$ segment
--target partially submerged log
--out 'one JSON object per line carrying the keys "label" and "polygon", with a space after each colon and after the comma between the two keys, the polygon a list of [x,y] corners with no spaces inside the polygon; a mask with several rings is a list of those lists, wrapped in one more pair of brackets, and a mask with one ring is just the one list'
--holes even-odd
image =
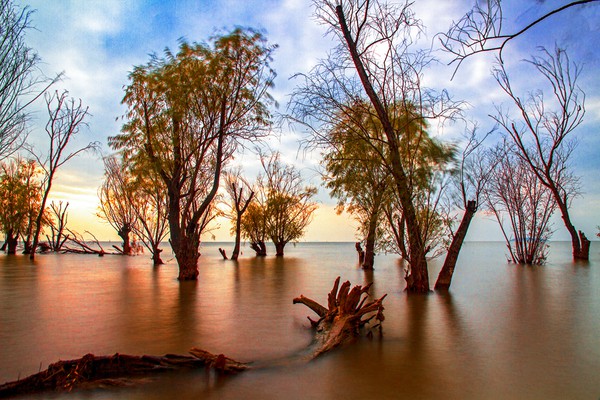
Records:
{"label": "partially submerged log", "polygon": [[381,324],[384,320],[382,303],[387,294],[377,299],[367,303],[368,293],[372,283],[365,286],[357,285],[350,289],[351,284],[348,280],[339,287],[340,277],[338,276],[332,289],[328,295],[328,307],[323,306],[315,301],[302,295],[292,300],[294,304],[303,303],[320,317],[317,321],[308,317],[312,327],[316,329],[316,348],[312,355],[312,359],[337,347],[354,341],[360,334],[361,329],[374,318],[376,322],[371,328],[378,328],[381,334]]}
{"label": "partially submerged log", "polygon": [[[242,363],[220,354],[216,355],[204,350],[192,348],[187,355],[139,356],[119,354],[108,356],[97,356],[88,353],[80,359],[54,362],[45,370],[25,378],[0,385],[0,398],[49,391],[71,391],[77,388],[97,388],[109,386],[129,386],[141,383],[150,375],[160,372],[199,368],[206,368],[219,374],[230,375],[242,372],[250,368],[249,363]],[[374,319],[376,323],[370,329],[378,328],[381,333],[381,324],[384,320],[382,303],[387,294],[373,301],[367,302],[369,290],[372,284],[364,286],[358,285],[350,289],[350,282],[346,281],[340,286],[339,276],[328,296],[328,307],[324,307],[315,301],[301,295],[293,300],[294,304],[300,303],[306,305],[319,316],[318,320],[309,319],[316,330],[316,349],[311,352],[311,359],[344,344],[349,343],[356,339],[365,325]]]}
{"label": "partially submerged log", "polygon": [[169,354],[162,356],[136,356],[117,353],[111,356],[96,356],[92,354],[87,354],[81,358],[72,360],[60,361],[52,364],[45,370],[26,378],[0,385],[0,398],[47,391],[65,391],[69,392],[77,388],[86,388],[108,386],[129,386],[137,378],[144,378],[154,373],[207,367],[221,374],[236,374],[249,368],[248,364],[242,363],[227,357],[222,354],[216,355],[201,349],[191,348],[190,356]]}

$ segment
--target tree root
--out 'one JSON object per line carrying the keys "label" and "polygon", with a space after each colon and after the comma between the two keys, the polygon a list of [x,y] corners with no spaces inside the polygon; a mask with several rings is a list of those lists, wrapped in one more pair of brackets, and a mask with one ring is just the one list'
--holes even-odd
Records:
{"label": "tree root", "polygon": [[[381,334],[381,324],[384,319],[382,303],[387,294],[376,300],[366,303],[368,296],[363,297],[371,287],[372,283],[365,286],[357,285],[350,289],[351,284],[348,280],[339,287],[340,277],[338,277],[332,289],[328,295],[328,308],[324,307],[315,301],[302,295],[292,300],[294,304],[300,303],[305,305],[320,317],[316,321],[308,317],[312,327],[316,329],[316,343],[317,347],[312,356],[312,359],[339,346],[354,341],[360,334],[360,330],[374,318],[379,322],[371,328],[379,328]],[[369,318],[366,314],[372,314]]]}
{"label": "tree root", "polygon": [[[116,353],[110,356],[98,356],[87,354],[79,359],[60,361],[52,364],[45,370],[20,380],[0,384],[0,398],[48,391],[69,392],[77,388],[97,388],[109,386],[130,386],[140,383],[149,375],[161,372],[201,368],[213,369],[217,374],[232,375],[242,372],[250,368],[249,364],[236,361],[221,354],[216,355],[202,349],[192,348],[189,355],[135,356]],[[381,323],[384,319],[382,301],[387,295],[367,303],[367,294],[372,284],[364,286],[358,285],[350,289],[350,282],[346,281],[340,286],[338,276],[328,296],[328,308],[302,295],[292,300],[294,304],[301,303],[313,310],[320,318],[315,321],[309,317],[312,326],[316,329],[315,340],[317,347],[310,357],[312,359],[341,345],[351,342],[359,336],[361,328],[374,319],[379,322],[371,327],[381,329]]]}

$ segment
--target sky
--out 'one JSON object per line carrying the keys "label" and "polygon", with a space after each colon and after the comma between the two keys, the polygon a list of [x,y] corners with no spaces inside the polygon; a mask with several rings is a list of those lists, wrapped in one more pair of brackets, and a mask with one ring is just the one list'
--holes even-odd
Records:
{"label": "sky", "polygon": [[[27,32],[26,41],[41,56],[43,70],[48,76],[64,71],[64,78],[54,89],[65,89],[88,105],[91,116],[74,144],[74,148],[95,140],[101,144],[101,152],[82,155],[60,169],[51,194],[51,199],[69,201],[69,227],[80,232],[89,230],[102,240],[119,240],[115,231],[98,217],[98,189],[103,179],[102,157],[111,153],[106,138],[119,133],[125,108],[121,103],[129,72],[136,66],[147,62],[151,53],[161,54],[165,48],[176,49],[180,38],[201,42],[206,40],[216,31],[243,25],[262,30],[270,42],[279,45],[272,64],[278,75],[272,93],[283,113],[296,83],[291,77],[297,73],[306,73],[321,59],[325,59],[335,43],[313,16],[312,2],[307,0],[168,0],[15,0],[16,4],[36,10],[31,19],[34,29]],[[600,37],[600,2],[562,12],[511,43],[505,51],[504,58],[517,88],[524,93],[539,88],[542,82],[520,61],[537,52],[536,46],[566,46],[572,60],[584,65],[579,83],[586,93],[586,114],[584,122],[576,131],[579,144],[573,158],[573,169],[581,179],[582,195],[573,202],[571,210],[574,224],[591,238],[600,224],[600,79],[600,55],[597,50]],[[451,80],[455,66],[448,66],[448,54],[435,52],[440,59],[426,74],[424,80],[431,87],[447,89],[454,97],[468,102],[465,114],[478,121],[483,128],[493,126],[489,116],[497,105],[509,104],[500,91],[490,72],[494,60],[492,55],[480,55],[466,61]],[[355,241],[355,226],[351,217],[334,211],[335,201],[329,198],[327,190],[321,187],[318,196],[320,207],[303,240],[310,241]],[[426,28],[420,44],[436,48],[435,34],[447,30],[453,20],[457,20],[472,7],[472,1],[415,0],[413,7]],[[299,141],[304,134],[301,128],[286,125],[276,129],[268,145],[281,151],[283,160],[301,169],[308,184],[321,185],[318,171],[319,154],[299,151]],[[567,1],[517,0],[505,2],[505,26],[508,31],[526,24]],[[467,240],[501,240],[500,231],[491,217],[480,213],[471,227]],[[44,103],[33,105],[30,141],[38,148],[44,148]],[[456,125],[432,126],[430,134],[452,140],[463,127]],[[258,160],[254,154],[247,153],[238,158],[250,176],[258,171]],[[229,240],[229,222],[223,220],[206,240]],[[556,215],[553,240],[568,240],[568,234]]]}

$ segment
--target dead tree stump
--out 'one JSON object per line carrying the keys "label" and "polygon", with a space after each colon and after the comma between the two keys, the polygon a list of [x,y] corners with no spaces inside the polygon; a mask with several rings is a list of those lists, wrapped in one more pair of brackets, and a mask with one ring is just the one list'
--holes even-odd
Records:
{"label": "dead tree stump", "polygon": [[350,289],[351,284],[348,280],[339,286],[340,278],[338,276],[332,289],[328,295],[328,308],[302,295],[292,300],[294,304],[300,303],[305,305],[312,310],[319,316],[319,320],[314,320],[309,317],[312,327],[316,329],[316,343],[317,347],[312,356],[314,358],[339,346],[354,341],[360,334],[360,330],[374,318],[377,322],[372,328],[380,328],[384,319],[382,303],[387,294],[380,298],[367,303],[368,293],[372,283],[365,286],[357,285]]}

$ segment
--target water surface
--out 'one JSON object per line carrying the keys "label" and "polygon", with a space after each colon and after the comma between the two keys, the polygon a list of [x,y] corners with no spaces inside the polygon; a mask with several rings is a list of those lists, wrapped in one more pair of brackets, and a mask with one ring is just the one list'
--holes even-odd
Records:
{"label": "water surface", "polygon": [[[307,307],[292,304],[292,298],[302,294],[323,303],[337,275],[358,285],[373,282],[373,297],[387,293],[383,339],[363,340],[353,346],[332,353],[310,364],[294,364],[247,372],[226,380],[197,371],[159,377],[154,383],[132,389],[39,395],[35,398],[108,399],[117,398],[140,399],[283,399],[396,399],[599,399],[600,391],[600,247],[593,242],[590,263],[573,264],[568,243],[552,243],[548,265],[541,267],[524,267],[506,263],[503,243],[467,243],[460,258],[450,293],[411,297],[404,293],[404,269],[394,255],[379,255],[374,272],[366,272],[357,267],[353,243],[301,243],[295,247],[288,245],[285,258],[253,258],[248,247],[238,263],[221,260],[216,248],[224,244],[210,244],[203,246],[198,283],[178,283],[175,259],[160,268],[153,268],[147,256],[132,257],[40,254],[33,264],[24,256],[0,256],[0,382],[12,380],[37,372],[58,359],[78,358],[85,354],[146,354],[185,353],[193,345],[243,361],[267,362],[284,358],[307,347],[312,337],[306,317],[312,313]],[[433,282],[441,265],[432,261],[430,274]]]}

